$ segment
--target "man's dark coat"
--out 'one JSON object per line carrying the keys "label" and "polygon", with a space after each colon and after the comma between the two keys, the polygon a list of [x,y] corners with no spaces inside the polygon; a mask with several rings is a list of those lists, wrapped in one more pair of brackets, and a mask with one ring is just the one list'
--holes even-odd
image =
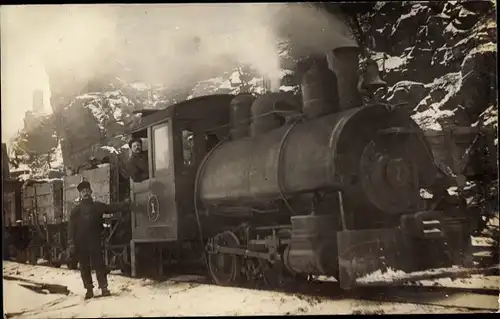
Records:
{"label": "man's dark coat", "polygon": [[138,154],[134,153],[130,158],[127,164],[127,170],[129,175],[135,183],[140,182],[145,180],[149,178],[148,155],[146,151],[144,151]]}

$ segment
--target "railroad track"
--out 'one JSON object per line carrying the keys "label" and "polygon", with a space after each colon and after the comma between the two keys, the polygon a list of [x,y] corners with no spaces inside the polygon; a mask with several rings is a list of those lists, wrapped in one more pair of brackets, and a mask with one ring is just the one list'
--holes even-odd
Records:
{"label": "railroad track", "polygon": [[[345,290],[341,288],[338,282],[316,280],[311,282],[304,282],[292,285],[279,289],[275,289],[268,287],[258,287],[253,284],[246,284],[238,287],[268,291],[274,291],[292,295],[313,305],[329,300],[350,299],[369,301],[389,302],[440,306],[451,308],[459,308],[471,310],[488,312],[493,311],[498,311],[500,290],[491,288],[435,286],[380,284],[376,286],[360,286],[350,290]],[[195,284],[211,284],[210,280],[204,276],[198,276],[182,275],[178,274],[164,279],[173,282],[187,282]]]}
{"label": "railroad track", "polygon": [[342,290],[337,282],[313,282],[308,284],[282,290],[281,291],[288,294],[292,294],[300,299],[305,300],[313,305],[327,300],[350,299],[369,301],[405,303],[414,304],[428,305],[484,311],[498,311],[499,299],[499,289],[491,289],[455,287],[425,286],[364,286],[349,290]]}
{"label": "railroad track", "polygon": [[438,306],[455,308],[459,308],[471,310],[492,311],[498,311],[498,290],[493,293],[489,291],[478,292],[454,291],[451,289],[443,289],[428,287],[421,287],[418,289],[407,289],[417,287],[405,287],[403,288],[397,288],[372,291],[368,290],[363,292],[356,296],[359,299],[378,301],[406,303]]}

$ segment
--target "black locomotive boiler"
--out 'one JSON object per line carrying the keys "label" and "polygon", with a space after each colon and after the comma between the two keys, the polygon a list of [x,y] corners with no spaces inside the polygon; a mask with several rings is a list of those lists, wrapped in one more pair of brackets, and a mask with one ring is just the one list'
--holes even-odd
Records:
{"label": "black locomotive boiler", "polygon": [[[356,50],[345,48],[333,52],[334,61],[333,72],[326,64],[326,59],[316,57],[303,78],[301,85],[302,101],[298,102],[285,93],[272,93],[257,97],[238,96],[231,103],[231,138],[219,144],[202,160],[194,187],[198,218],[203,236],[207,238],[208,267],[213,280],[219,284],[232,284],[242,279],[253,280],[259,277],[271,282],[292,276],[323,275],[335,276],[345,288],[356,283],[356,279],[377,270],[398,269],[408,273],[432,268],[469,264],[471,259],[467,252],[470,245],[470,238],[464,212],[451,207],[433,209],[420,195],[421,188],[433,186],[439,172],[423,133],[407,111],[376,102],[363,104],[357,87],[358,59],[345,59],[346,54],[356,55]],[[383,84],[377,76],[366,87]]]}

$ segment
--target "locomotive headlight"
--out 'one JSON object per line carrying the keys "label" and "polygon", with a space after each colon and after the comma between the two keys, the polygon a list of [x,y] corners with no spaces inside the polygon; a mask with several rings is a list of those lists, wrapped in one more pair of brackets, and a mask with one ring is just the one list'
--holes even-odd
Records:
{"label": "locomotive headlight", "polygon": [[404,159],[400,158],[395,158],[390,160],[389,160],[386,166],[386,177],[389,184],[394,187],[402,187],[406,185],[409,181],[411,177],[411,171]]}
{"label": "locomotive headlight", "polygon": [[372,141],[366,146],[361,159],[362,189],[370,203],[385,212],[392,213],[398,213],[414,209],[419,196],[418,179],[418,173],[417,168],[411,157],[404,147],[404,143],[382,138]]}

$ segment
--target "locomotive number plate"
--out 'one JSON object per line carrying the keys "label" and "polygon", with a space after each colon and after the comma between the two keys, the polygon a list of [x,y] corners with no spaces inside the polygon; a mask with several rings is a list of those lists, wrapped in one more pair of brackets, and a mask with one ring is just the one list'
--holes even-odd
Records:
{"label": "locomotive number plate", "polygon": [[155,222],[158,220],[159,216],[159,201],[156,195],[150,195],[148,199],[148,203],[147,208],[148,216],[150,221]]}

